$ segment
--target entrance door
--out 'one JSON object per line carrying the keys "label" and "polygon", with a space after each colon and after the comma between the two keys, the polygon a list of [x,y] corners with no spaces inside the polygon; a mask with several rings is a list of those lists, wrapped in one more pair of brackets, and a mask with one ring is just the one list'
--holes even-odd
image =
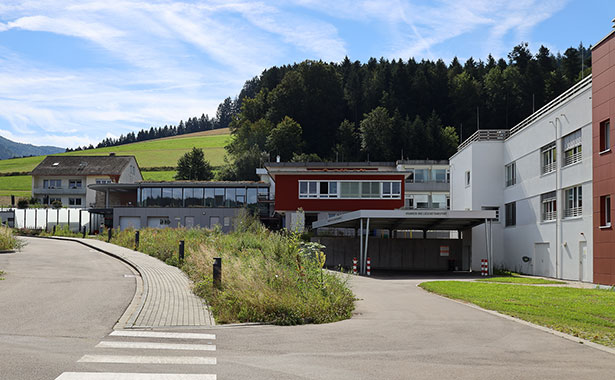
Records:
{"label": "entrance door", "polygon": [[549,277],[553,277],[551,266],[550,243],[546,242],[536,242],[534,249],[534,275],[541,276]]}
{"label": "entrance door", "polygon": [[194,217],[192,216],[186,216],[185,219],[185,227],[188,228],[193,228],[194,226]]}
{"label": "entrance door", "polygon": [[584,271],[586,266],[587,258],[587,242],[585,241],[580,241],[579,244],[579,281],[584,281]]}

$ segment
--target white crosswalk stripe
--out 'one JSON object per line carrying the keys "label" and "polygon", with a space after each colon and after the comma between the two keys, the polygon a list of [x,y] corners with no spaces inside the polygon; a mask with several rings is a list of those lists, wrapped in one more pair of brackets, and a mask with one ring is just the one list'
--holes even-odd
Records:
{"label": "white crosswalk stripe", "polygon": [[115,330],[109,336],[128,337],[160,338],[179,339],[211,340],[215,340],[215,334],[195,333],[174,333],[166,332],[144,331],[120,330]]}
{"label": "white crosswalk stripe", "polygon": [[100,348],[120,348],[147,349],[170,350],[180,350],[215,351],[216,347],[215,345],[199,344],[190,344],[168,343],[144,342],[133,342],[111,341],[102,341],[95,347]]}
{"label": "white crosswalk stripe", "polygon": [[207,364],[211,365],[216,363],[216,358],[210,357],[186,356],[140,356],[118,355],[85,355],[77,362],[106,363],[115,363],[138,364],[192,364],[194,365]]}
{"label": "white crosswalk stripe", "polygon": [[122,373],[100,372],[65,372],[55,380],[216,380],[216,374],[173,374],[151,373]]}
{"label": "white crosswalk stripe", "polygon": [[[188,367],[202,365],[209,366],[216,365],[218,360],[214,357],[189,355],[191,356],[178,355],[178,351],[205,351],[212,352],[216,351],[216,345],[203,341],[216,339],[216,334],[123,330],[116,330],[109,334],[110,339],[99,342],[96,347],[97,351],[104,350],[104,354],[87,354],[76,362],[81,363],[86,363],[90,366],[94,365],[103,366],[99,369],[117,368],[108,366],[124,366],[124,371],[112,372],[64,372],[55,380],[216,380],[217,374],[184,374],[181,368],[193,368],[189,372],[194,372],[194,367]],[[169,371],[169,366],[177,366],[177,373],[155,373],[155,368],[165,368],[165,372]],[[142,353],[151,352],[146,350],[153,350],[157,353],[163,353],[167,352],[173,355],[138,355]],[[125,372],[129,368],[136,373]],[[195,342],[185,343],[187,339]],[[140,340],[148,337],[148,341]]]}

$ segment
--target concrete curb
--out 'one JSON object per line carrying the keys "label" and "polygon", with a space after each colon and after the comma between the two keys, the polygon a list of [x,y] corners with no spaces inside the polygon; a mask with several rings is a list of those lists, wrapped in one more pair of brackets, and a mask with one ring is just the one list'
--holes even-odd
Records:
{"label": "concrete curb", "polygon": [[125,258],[99,248],[84,241],[73,238],[65,237],[55,237],[33,236],[31,237],[42,239],[57,240],[77,243],[119,260],[127,265],[137,274],[136,279],[137,284],[135,290],[135,295],[116,324],[112,329],[132,329],[145,304],[145,299],[144,295],[147,294],[148,285],[147,280],[143,275],[138,265]]}
{"label": "concrete curb", "polygon": [[486,313],[530,327],[571,341],[577,343],[583,344],[595,349],[615,355],[615,348],[611,348],[597,343],[568,334],[543,326],[539,325],[514,317],[492,310],[486,309],[471,303],[446,297],[436,293],[427,291],[419,286],[422,282],[430,282],[430,280],[417,283],[416,287],[427,293],[456,303],[461,304]]}

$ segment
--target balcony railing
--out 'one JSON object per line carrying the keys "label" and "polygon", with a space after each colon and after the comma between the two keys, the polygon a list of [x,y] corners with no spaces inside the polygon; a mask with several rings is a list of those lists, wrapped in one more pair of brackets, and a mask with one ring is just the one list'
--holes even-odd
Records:
{"label": "balcony railing", "polygon": [[70,188],[61,188],[53,187],[55,188],[46,187],[48,188],[41,187],[33,188],[33,194],[50,195],[58,195],[62,194],[69,195],[81,195],[86,194],[86,188],[84,187],[78,188],[80,187]]}
{"label": "balcony railing", "polygon": [[546,174],[552,172],[556,170],[556,162],[552,162],[542,166],[542,174]]}
{"label": "balcony railing", "polygon": [[574,163],[578,162],[582,160],[582,152],[580,151],[578,152],[570,155],[566,155],[565,153],[564,160],[564,166],[570,165]]}
{"label": "balcony railing", "polygon": [[476,141],[502,141],[509,137],[511,131],[507,130],[478,130],[473,134],[461,144],[458,147],[458,151],[462,150],[473,142]]}
{"label": "balcony railing", "polygon": [[555,211],[551,211],[549,212],[543,212],[542,215],[542,221],[551,221],[556,220],[557,216],[557,212]]}
{"label": "balcony railing", "polygon": [[564,218],[568,218],[581,216],[582,214],[582,207],[572,207],[574,208],[569,208],[564,210]]}

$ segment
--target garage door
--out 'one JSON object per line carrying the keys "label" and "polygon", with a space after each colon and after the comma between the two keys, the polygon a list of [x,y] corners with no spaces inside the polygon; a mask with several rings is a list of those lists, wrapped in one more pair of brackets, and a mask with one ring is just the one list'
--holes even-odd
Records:
{"label": "garage door", "polygon": [[127,216],[122,216],[119,218],[120,230],[124,230],[128,228],[140,229],[141,227],[141,218],[139,217]]}
{"label": "garage door", "polygon": [[165,228],[169,227],[170,223],[170,219],[168,217],[164,216],[159,216],[157,217],[148,217],[147,219],[147,223],[149,228]]}

